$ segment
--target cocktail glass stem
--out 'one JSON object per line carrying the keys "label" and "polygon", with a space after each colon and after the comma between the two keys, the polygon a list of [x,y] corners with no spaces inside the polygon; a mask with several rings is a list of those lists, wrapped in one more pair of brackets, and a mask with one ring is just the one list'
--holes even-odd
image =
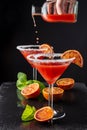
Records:
{"label": "cocktail glass stem", "polygon": [[54,84],[49,84],[49,92],[48,105],[49,106],[53,109],[54,113],[54,114],[53,118],[48,122],[52,123],[50,124],[53,125],[53,120],[60,119],[66,116],[65,115],[65,114],[62,109],[60,110],[56,110],[54,109],[53,98],[53,90]]}
{"label": "cocktail glass stem", "polygon": [[[48,105],[49,106],[54,110],[53,107],[53,84],[49,84],[49,90],[48,88],[49,92]],[[53,123],[53,119],[50,120],[51,126]]]}
{"label": "cocktail glass stem", "polygon": [[37,69],[33,67],[33,80],[37,80]]}
{"label": "cocktail glass stem", "polygon": [[53,110],[53,84],[49,84],[49,93],[48,106],[50,106]]}

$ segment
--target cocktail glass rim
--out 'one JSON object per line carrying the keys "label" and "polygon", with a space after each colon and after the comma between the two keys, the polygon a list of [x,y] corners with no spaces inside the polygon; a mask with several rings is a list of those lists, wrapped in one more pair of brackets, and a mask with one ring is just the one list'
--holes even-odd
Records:
{"label": "cocktail glass rim", "polygon": [[[45,54],[39,53],[41,54],[31,54],[27,56],[27,59],[31,59],[29,60],[36,62],[37,61],[38,62],[45,63],[43,62],[48,63],[49,61],[55,63],[53,62],[58,62],[62,63],[65,62],[69,62],[70,60],[70,62],[74,60],[75,58],[76,57],[71,58],[63,59],[65,58],[57,59],[53,59],[52,60],[53,54],[55,58],[55,56],[59,57],[57,56],[61,57],[62,55],[62,53],[53,53]],[[47,56],[48,57],[49,55],[49,59],[36,59],[40,56]],[[33,58],[32,59],[32,57],[33,57]]]}
{"label": "cocktail glass rim", "polygon": [[[35,45],[37,44],[33,45],[35,44],[32,44],[28,45],[17,45],[16,48],[21,51],[26,50],[38,50],[38,48],[36,48],[34,49],[30,47],[39,47],[40,45],[41,44]],[[39,48],[41,50],[46,50],[44,49],[43,49]]]}

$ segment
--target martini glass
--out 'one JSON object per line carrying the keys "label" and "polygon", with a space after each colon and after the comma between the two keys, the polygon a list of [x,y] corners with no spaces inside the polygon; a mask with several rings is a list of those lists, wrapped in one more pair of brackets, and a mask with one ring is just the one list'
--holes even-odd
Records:
{"label": "martini glass", "polygon": [[18,49],[27,61],[29,63],[30,63],[30,64],[33,68],[33,80],[37,80],[37,71],[33,64],[28,60],[27,60],[27,56],[31,54],[34,54],[43,53],[44,49],[40,49],[39,46],[41,45],[18,45],[16,48]]}
{"label": "martini glass", "polygon": [[53,116],[52,121],[54,120],[63,118],[65,115],[65,113],[64,112],[60,113],[60,111],[55,109],[54,110],[53,101],[53,87],[55,82],[64,72],[73,61],[76,58],[62,59],[61,56],[63,54],[59,53],[54,53],[52,54],[41,54],[31,55],[27,56],[27,59],[32,62],[37,69],[38,71],[45,80],[49,85],[49,97],[48,104],[54,111],[54,118]]}

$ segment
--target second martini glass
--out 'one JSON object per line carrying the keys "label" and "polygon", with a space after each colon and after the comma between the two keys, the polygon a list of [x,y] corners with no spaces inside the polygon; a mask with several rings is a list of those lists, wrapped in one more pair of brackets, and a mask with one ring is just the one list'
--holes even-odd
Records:
{"label": "second martini glass", "polygon": [[65,116],[65,113],[61,113],[57,110],[55,109],[54,111],[53,100],[53,87],[55,82],[64,72],[72,62],[75,58],[65,59],[61,59],[61,55],[63,54],[58,53],[55,53],[51,54],[41,54],[31,55],[27,56],[27,59],[33,63],[37,69],[38,71],[46,81],[49,85],[49,97],[48,104],[52,109],[53,107],[54,112],[54,116],[52,120],[54,120],[62,118]]}
{"label": "second martini glass", "polygon": [[40,49],[39,46],[41,45],[35,45],[31,44],[33,45],[19,45],[16,47],[21,53],[28,62],[29,63],[32,65],[33,69],[33,80],[37,80],[37,71],[35,67],[33,66],[29,60],[27,60],[27,56],[31,54],[34,54],[43,53],[44,49]]}

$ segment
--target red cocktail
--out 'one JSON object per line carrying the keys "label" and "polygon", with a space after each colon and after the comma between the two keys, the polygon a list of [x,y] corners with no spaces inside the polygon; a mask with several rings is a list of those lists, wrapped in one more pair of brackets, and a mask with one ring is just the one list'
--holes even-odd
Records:
{"label": "red cocktail", "polygon": [[[75,58],[65,59],[61,59],[61,54],[59,53],[55,53],[51,54],[41,54],[31,55],[26,58],[29,60],[34,64],[38,71],[46,81],[49,85],[49,90],[50,88],[49,94],[49,98],[48,105],[52,107],[53,109],[53,85],[58,78],[62,75],[67,68],[72,62]],[[56,119],[63,118],[65,115],[65,113],[59,114],[59,111],[54,110],[54,115],[53,119],[55,120]],[[43,57],[43,59],[40,58]],[[34,58],[31,57],[33,56]]]}

